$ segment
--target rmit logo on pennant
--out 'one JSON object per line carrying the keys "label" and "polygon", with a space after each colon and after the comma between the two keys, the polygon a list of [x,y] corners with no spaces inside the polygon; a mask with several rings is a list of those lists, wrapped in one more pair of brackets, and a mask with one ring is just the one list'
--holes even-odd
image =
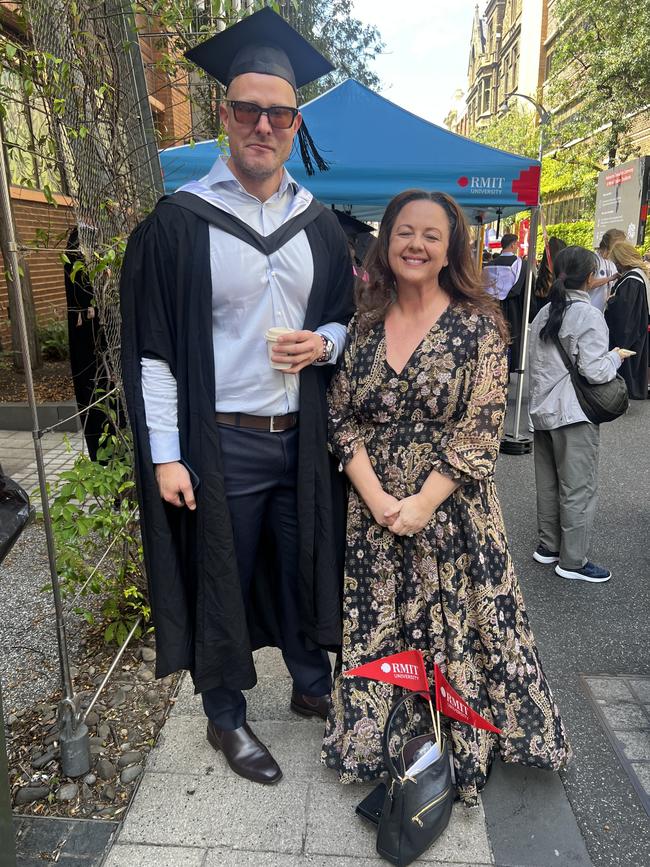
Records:
{"label": "rmit logo on pennant", "polygon": [[405,663],[393,663],[392,666],[393,673],[397,675],[418,676],[419,671],[416,665]]}
{"label": "rmit logo on pennant", "polygon": [[469,718],[468,709],[464,703],[460,701],[454,696],[446,691],[444,687],[440,687],[440,694],[445,699],[446,703],[458,713],[467,718]]}

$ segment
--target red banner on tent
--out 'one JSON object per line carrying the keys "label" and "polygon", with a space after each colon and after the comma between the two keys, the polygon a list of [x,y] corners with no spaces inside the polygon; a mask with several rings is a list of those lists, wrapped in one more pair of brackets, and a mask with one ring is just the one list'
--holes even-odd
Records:
{"label": "red banner on tent", "polygon": [[435,663],[434,670],[435,682],[436,704],[438,710],[445,715],[475,727],[501,734],[501,730],[483,718],[470,707],[463,700],[452,688],[440,670],[439,666]]}
{"label": "red banner on tent", "polygon": [[344,676],[357,676],[393,684],[412,691],[421,691],[428,692],[429,688],[423,656],[420,650],[409,650],[396,654],[381,658],[344,672]]}

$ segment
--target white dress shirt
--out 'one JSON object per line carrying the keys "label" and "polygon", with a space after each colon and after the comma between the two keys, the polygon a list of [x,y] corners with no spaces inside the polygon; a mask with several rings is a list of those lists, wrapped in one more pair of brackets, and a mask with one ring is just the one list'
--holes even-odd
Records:
{"label": "white dress shirt", "polygon": [[598,259],[598,266],[597,277],[600,278],[607,276],[612,278],[610,282],[605,283],[590,292],[590,303],[602,312],[605,310],[607,300],[615,283],[614,276],[617,272],[617,266],[610,260],[605,258],[597,251],[596,255]]}
{"label": "white dress shirt", "polygon": [[[211,225],[209,231],[213,321],[213,346],[215,370],[215,411],[239,412],[263,416],[280,415],[299,410],[299,375],[283,373],[270,367],[264,334],[271,326],[282,326],[297,330],[302,329],[313,280],[313,258],[305,230],[301,231],[276,252],[267,256],[248,244]],[[306,209],[312,200],[311,193],[297,184],[285,169],[278,191],[264,202],[247,192],[231,172],[223,158],[219,158],[205,177],[180,188],[202,198],[244,221],[262,236],[266,236]],[[181,458],[177,422],[177,393],[176,382],[166,362],[142,357],[142,387],[153,462],[160,463],[177,460]],[[329,363],[335,363],[345,344],[346,328],[339,323],[325,323],[317,331],[332,340],[335,348]]]}

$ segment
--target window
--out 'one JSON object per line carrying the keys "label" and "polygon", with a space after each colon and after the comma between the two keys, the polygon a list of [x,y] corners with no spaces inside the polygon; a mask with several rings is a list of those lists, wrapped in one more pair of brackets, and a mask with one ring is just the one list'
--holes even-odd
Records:
{"label": "window", "polygon": [[62,176],[60,154],[51,127],[45,104],[41,99],[32,95],[28,102],[21,77],[14,69],[3,67],[0,71],[0,94],[5,111],[2,123],[11,183],[18,186],[40,189],[47,187],[53,192],[66,192]]}
{"label": "window", "polygon": [[484,79],[483,82],[482,112],[483,114],[490,112],[490,92],[491,88],[489,79]]}

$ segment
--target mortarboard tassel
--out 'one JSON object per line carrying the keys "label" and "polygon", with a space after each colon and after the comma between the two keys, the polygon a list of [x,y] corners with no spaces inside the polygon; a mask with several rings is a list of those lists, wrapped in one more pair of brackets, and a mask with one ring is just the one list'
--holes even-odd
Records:
{"label": "mortarboard tassel", "polygon": [[303,121],[298,131],[298,139],[301,158],[305,167],[308,176],[314,175],[315,171],[312,159],[313,158],[319,171],[323,172],[329,170],[329,165],[320,154],[317,149],[303,119]]}

